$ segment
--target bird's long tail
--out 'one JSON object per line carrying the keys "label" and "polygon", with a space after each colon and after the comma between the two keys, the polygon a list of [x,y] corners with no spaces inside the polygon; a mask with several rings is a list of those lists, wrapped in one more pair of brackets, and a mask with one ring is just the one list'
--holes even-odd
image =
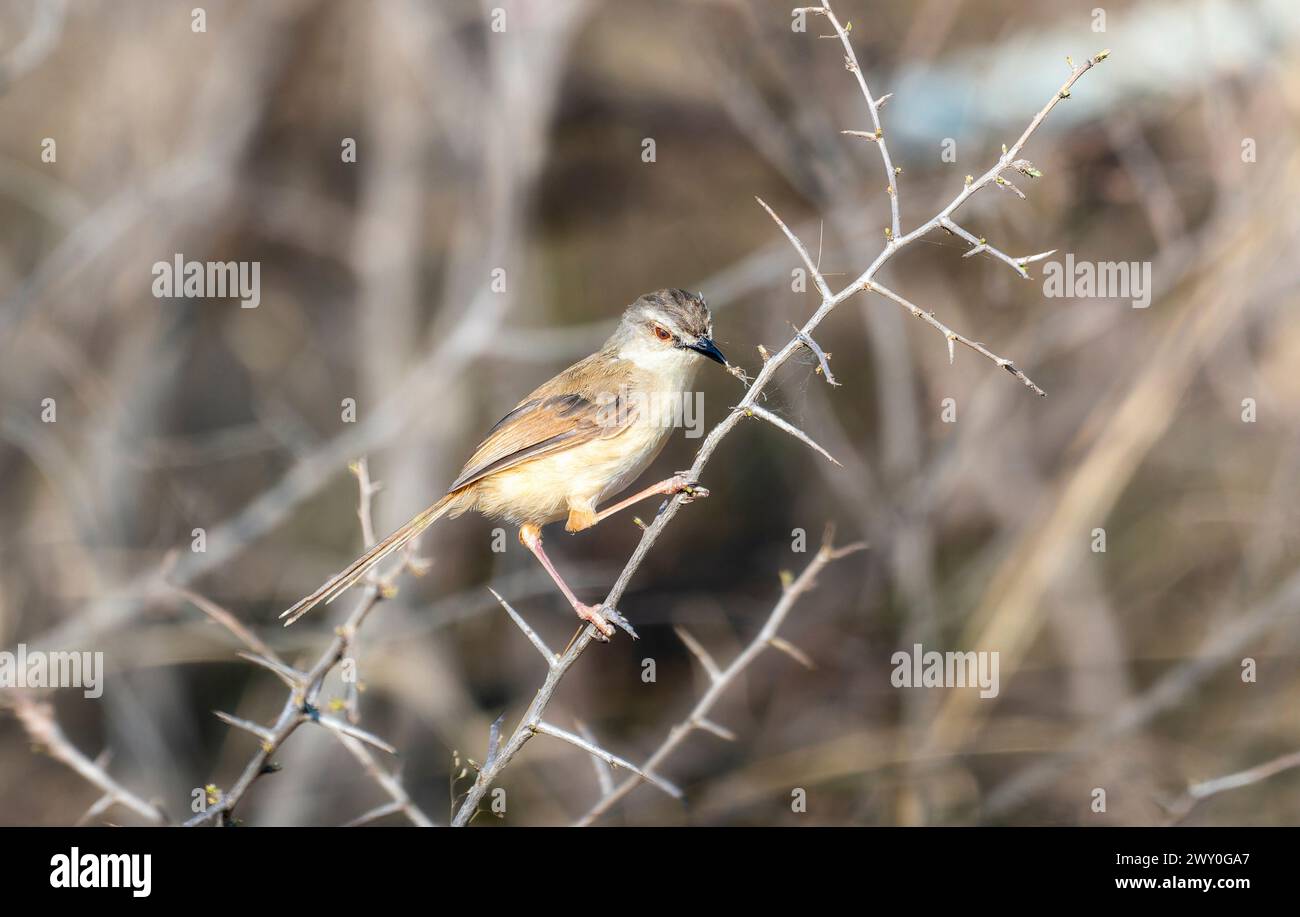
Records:
{"label": "bird's long tail", "polygon": [[321,602],[328,604],[361,579],[377,564],[394,552],[405,546],[446,513],[455,494],[448,494],[385,538],[339,573],[280,615],[285,620],[284,626],[290,625]]}

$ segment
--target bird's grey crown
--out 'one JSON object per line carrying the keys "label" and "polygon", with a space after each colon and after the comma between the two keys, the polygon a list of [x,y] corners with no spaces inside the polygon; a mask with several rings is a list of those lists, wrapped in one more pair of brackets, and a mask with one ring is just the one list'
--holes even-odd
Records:
{"label": "bird's grey crown", "polygon": [[711,331],[711,316],[702,295],[690,293],[682,289],[670,288],[644,294],[630,308],[637,311],[649,310],[662,311],[682,330],[697,337],[707,337]]}

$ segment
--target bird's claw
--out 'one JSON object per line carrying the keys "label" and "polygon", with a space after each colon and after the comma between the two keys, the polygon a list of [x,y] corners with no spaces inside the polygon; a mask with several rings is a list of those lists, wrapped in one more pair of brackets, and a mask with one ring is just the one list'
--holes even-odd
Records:
{"label": "bird's claw", "polygon": [[601,642],[608,642],[615,632],[615,625],[625,631],[634,639],[639,639],[638,635],[624,616],[614,608],[606,608],[599,605],[594,606],[580,605],[574,608],[579,617],[593,625],[595,629],[595,639]]}
{"label": "bird's claw", "polygon": [[603,616],[610,622],[626,632],[634,639],[640,639],[638,635],[628,620],[616,608],[602,608]]}
{"label": "bird's claw", "polygon": [[672,494],[680,495],[682,503],[689,503],[696,499],[706,498],[711,494],[707,488],[701,486],[699,482],[688,477],[688,472],[678,472],[672,480]]}

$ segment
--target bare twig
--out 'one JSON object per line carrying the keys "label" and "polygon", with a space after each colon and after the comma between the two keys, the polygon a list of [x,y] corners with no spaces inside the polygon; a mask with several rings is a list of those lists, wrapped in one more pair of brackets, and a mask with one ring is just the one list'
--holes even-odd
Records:
{"label": "bare twig", "polygon": [[373,747],[393,755],[397,753],[396,749],[390,744],[370,733],[345,721],[320,714],[313,715],[309,714],[309,718],[314,722],[339,735],[359,740]]}
{"label": "bare twig", "polygon": [[[613,766],[598,756],[592,755],[591,759],[599,787],[602,795],[612,792],[615,788]],[[595,744],[596,740],[590,729],[583,722],[578,722],[577,726],[580,734],[589,742]]]}
{"label": "bare twig", "polygon": [[278,661],[260,656],[253,653],[241,652],[236,654],[241,658],[267,669],[276,675],[291,689],[296,689],[302,686],[306,678],[305,674]]}
{"label": "bare twig", "polygon": [[377,806],[345,824],[344,827],[360,827],[402,811],[402,805],[394,800]]}
{"label": "bare twig", "polygon": [[371,504],[373,495],[381,489],[382,485],[370,479],[367,459],[362,457],[350,465],[349,469],[357,479],[359,484],[359,497],[357,515],[362,533],[364,546],[368,549],[374,545],[377,540],[374,528]]}
{"label": "bare twig", "polygon": [[432,827],[434,823],[411,799],[397,776],[384,770],[361,741],[343,732],[335,732],[339,741],[358,761],[366,771],[391,798],[390,803],[378,807],[348,823],[349,826],[356,826],[401,812],[417,827]]}
{"label": "bare twig", "polygon": [[[874,131],[872,137],[880,153],[887,180],[886,190],[890,197],[891,215],[891,229],[889,235],[893,239],[901,236],[901,222],[899,198],[897,191],[897,177],[901,170],[894,168],[884,137],[884,133],[878,112],[892,93],[877,100],[873,97],[846,31],[832,10],[828,0],[823,0],[821,7],[808,7],[805,11],[825,16],[834,29],[844,50],[846,69],[853,73],[860,90],[865,100]],[[864,132],[856,132],[864,136]]]}
{"label": "bare twig", "polygon": [[835,297],[819,269],[804,244],[775,212],[763,199],[756,196],[755,199],[777,224],[800,256],[813,279],[816,288],[825,300]]}
{"label": "bare twig", "polygon": [[1293,751],[1242,771],[1193,784],[1188,789],[1184,795],[1170,804],[1169,809],[1174,821],[1182,821],[1201,801],[1224,792],[1259,783],[1285,771],[1300,768],[1300,751]]}
{"label": "bare twig", "polygon": [[[865,544],[857,543],[837,549],[831,545],[829,530],[826,539],[820,549],[796,579],[786,588],[759,632],[732,662],[712,680],[710,686],[685,719],[671,729],[664,741],[640,769],[647,773],[654,773],[687,737],[696,729],[707,731],[727,740],[734,740],[733,734],[709,720],[708,715],[720,697],[768,646],[777,646],[777,632],[796,602],[814,586],[817,574],[832,561],[866,548]],[[640,783],[640,776],[632,776],[623,781],[614,792],[605,794],[577,823],[582,826],[589,825],[609,810]]]}
{"label": "bare twig", "polygon": [[115,797],[110,794],[105,794],[89,807],[85,813],[74,823],[74,827],[80,827],[89,824],[98,818],[115,804]]}
{"label": "bare twig", "polygon": [[816,357],[819,363],[819,368],[828,383],[833,386],[841,385],[834,377],[829,366],[830,354],[824,352],[813,338],[798,331],[796,335],[799,339]]}
{"label": "bare twig", "polygon": [[954,360],[954,344],[959,343],[984,356],[1017,378],[1025,385],[1041,397],[1047,394],[1010,360],[994,354],[981,344],[958,334],[936,318],[933,313],[925,311],[896,293],[874,282],[869,289],[903,306],[915,317],[927,323],[942,333],[948,343],[950,363]]}
{"label": "bare twig", "polygon": [[644,780],[651,783],[673,798],[680,799],[683,794],[679,788],[648,771],[639,768],[630,762],[577,735],[540,720],[533,729],[536,733],[548,735],[569,743],[611,766],[628,770],[635,774],[639,780]]}
{"label": "bare twig", "polygon": [[213,621],[224,627],[246,646],[256,655],[272,662],[283,665],[278,655],[264,642],[225,608],[187,587],[169,584],[171,589],[178,595],[193,604]]}
{"label": "bare twig", "polygon": [[708,652],[685,628],[679,626],[674,628],[675,632],[700,663],[712,682],[718,681],[722,675],[722,671]]}
{"label": "bare twig", "polygon": [[1031,279],[1024,265],[1032,262],[1041,260],[1055,253],[1055,249],[1033,255],[1020,258],[1014,258],[992,246],[984,239],[975,236],[951,220],[945,218],[941,223],[942,227],[971,243],[973,247],[963,254],[963,258],[969,258],[985,252],[1008,264],[1019,276],[1025,279]]}
{"label": "bare twig", "polygon": [[257,723],[231,715],[222,711],[214,711],[214,715],[228,725],[248,732],[265,743],[271,741],[273,737],[270,731]]}
{"label": "bare twig", "polygon": [[770,423],[800,440],[837,466],[842,465],[833,456],[797,427],[775,414],[755,404],[750,404],[744,411],[746,415],[758,417]]}
{"label": "bare twig", "polygon": [[507,612],[515,623],[523,632],[551,667],[555,664],[557,657],[549,648],[540,636],[515,610],[507,601],[489,586],[488,589]]}
{"label": "bare twig", "polygon": [[698,728],[726,741],[736,741],[737,736],[730,730],[706,718],[701,718],[694,721],[694,725]]}
{"label": "bare twig", "polygon": [[768,642],[771,647],[785,654],[807,669],[812,669],[817,666],[809,655],[798,647],[781,637],[774,637]]}
{"label": "bare twig", "polygon": [[68,766],[84,779],[102,791],[103,795],[82,818],[83,823],[97,817],[114,804],[123,806],[154,824],[167,824],[167,818],[160,808],[136,795],[108,775],[100,762],[89,759],[68,740],[54,717],[52,705],[19,693],[13,701],[16,716],[34,743],[44,748],[52,757]]}
{"label": "bare twig", "polygon": [[[187,827],[214,822],[223,825],[256,780],[266,773],[271,758],[300,725],[310,722],[320,725],[334,734],[357,757],[353,744],[366,743],[390,753],[396,753],[391,745],[348,722],[321,714],[317,705],[326,678],[351,651],[357,631],[380,600],[395,593],[395,580],[411,566],[410,552],[403,555],[403,564],[383,578],[373,574],[367,580],[361,597],[324,652],[307,672],[299,672],[277,661],[277,657],[240,655],[275,673],[291,690],[274,724],[264,726],[221,713],[216,714],[224,721],[253,734],[259,739],[259,747],[231,788],[218,794],[216,801],[186,822]],[[366,462],[361,459],[350,466],[358,481],[360,516],[367,543],[373,542],[373,526],[370,521],[370,498],[378,488],[370,479]],[[432,824],[404,795],[400,797],[393,791],[398,784],[375,765],[366,769],[417,824]],[[366,751],[366,758],[358,757],[365,766],[370,757]]]}
{"label": "bare twig", "polygon": [[485,762],[490,765],[496,758],[499,752],[501,737],[501,729],[506,715],[503,713],[489,726],[489,737],[486,757]]}

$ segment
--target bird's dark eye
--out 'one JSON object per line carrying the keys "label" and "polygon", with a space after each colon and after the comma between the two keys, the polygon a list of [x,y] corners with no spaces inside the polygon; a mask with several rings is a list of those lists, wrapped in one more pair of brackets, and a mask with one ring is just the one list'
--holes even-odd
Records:
{"label": "bird's dark eye", "polygon": [[661,342],[669,342],[672,338],[672,334],[666,329],[656,324],[653,329],[655,335]]}

